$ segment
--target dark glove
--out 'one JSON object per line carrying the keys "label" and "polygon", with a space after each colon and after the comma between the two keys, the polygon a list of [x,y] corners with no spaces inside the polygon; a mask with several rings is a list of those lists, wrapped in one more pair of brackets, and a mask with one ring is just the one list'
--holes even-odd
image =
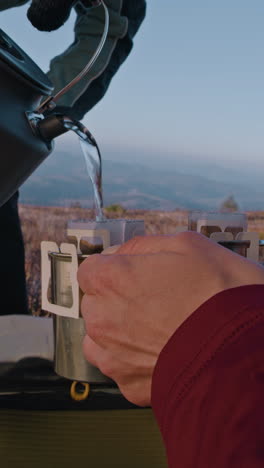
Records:
{"label": "dark glove", "polygon": [[[77,3],[79,3],[78,0],[32,0],[31,6],[29,8],[27,14],[28,18],[34,27],[42,31],[50,31],[55,30],[62,26],[67,20],[70,14],[72,7]],[[99,0],[83,0],[83,5],[87,7],[96,6],[102,2]]]}

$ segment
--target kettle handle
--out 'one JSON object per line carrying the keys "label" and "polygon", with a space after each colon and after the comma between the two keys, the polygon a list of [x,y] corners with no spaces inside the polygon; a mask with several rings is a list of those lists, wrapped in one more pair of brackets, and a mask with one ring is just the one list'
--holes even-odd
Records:
{"label": "kettle handle", "polygon": [[41,114],[49,110],[53,110],[56,105],[56,102],[66,93],[82,79],[90,70],[94,64],[101,52],[103,48],[108,35],[109,27],[109,14],[108,9],[103,0],[92,0],[91,2],[94,7],[98,7],[102,5],[104,9],[105,15],[105,21],[103,33],[100,41],[93,55],[87,64],[82,71],[54,96],[50,96],[45,100],[42,103],[36,110],[35,112]]}

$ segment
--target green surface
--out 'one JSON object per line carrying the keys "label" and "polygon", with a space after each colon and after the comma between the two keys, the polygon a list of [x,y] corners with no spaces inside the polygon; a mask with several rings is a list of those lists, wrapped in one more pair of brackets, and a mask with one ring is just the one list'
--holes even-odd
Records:
{"label": "green surface", "polygon": [[130,410],[96,411],[34,411],[12,410],[0,410],[0,468],[73,468],[78,467],[121,468],[163,468],[167,467],[162,440],[156,422],[150,409],[134,409]]}

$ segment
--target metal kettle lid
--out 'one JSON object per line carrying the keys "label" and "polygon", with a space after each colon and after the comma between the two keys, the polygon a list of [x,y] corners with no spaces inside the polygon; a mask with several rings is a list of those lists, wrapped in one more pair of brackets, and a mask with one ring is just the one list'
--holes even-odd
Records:
{"label": "metal kettle lid", "polygon": [[53,90],[53,86],[51,82],[45,74],[37,65],[2,29],[0,29],[0,60],[6,64],[14,71],[39,88],[42,94],[46,95],[50,95]]}

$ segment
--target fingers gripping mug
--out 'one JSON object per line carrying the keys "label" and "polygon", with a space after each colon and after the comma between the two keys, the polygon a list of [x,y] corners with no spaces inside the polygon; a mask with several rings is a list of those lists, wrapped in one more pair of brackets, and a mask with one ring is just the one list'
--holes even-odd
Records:
{"label": "fingers gripping mug", "polygon": [[144,235],[144,220],[128,220],[124,219],[108,220],[101,221],[69,222],[67,232],[70,243],[64,243],[59,246],[53,242],[41,242],[41,272],[42,294],[42,309],[54,315],[55,361],[55,370],[57,374],[72,380],[86,382],[93,384],[111,384],[111,380],[105,376],[95,367],[86,361],[83,355],[82,348],[83,339],[86,333],[84,321],[81,316],[80,309],[82,294],[77,281],[77,271],[80,264],[90,255],[97,253],[110,246],[123,243],[132,238],[139,235]]}

